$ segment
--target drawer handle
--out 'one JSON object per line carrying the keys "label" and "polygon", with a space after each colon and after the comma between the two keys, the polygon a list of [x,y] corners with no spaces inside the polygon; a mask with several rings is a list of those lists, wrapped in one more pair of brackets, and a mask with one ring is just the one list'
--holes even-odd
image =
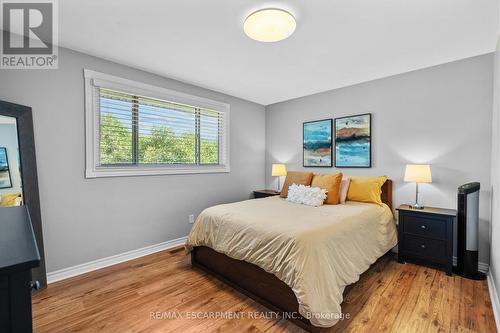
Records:
{"label": "drawer handle", "polygon": [[421,229],[426,229],[426,226],[425,225],[421,225]]}
{"label": "drawer handle", "polygon": [[425,249],[425,245],[423,243],[420,247],[423,249]]}
{"label": "drawer handle", "polygon": [[37,280],[35,281],[31,281],[30,284],[31,289],[37,291],[35,290],[39,290],[41,285],[40,286],[40,282]]}

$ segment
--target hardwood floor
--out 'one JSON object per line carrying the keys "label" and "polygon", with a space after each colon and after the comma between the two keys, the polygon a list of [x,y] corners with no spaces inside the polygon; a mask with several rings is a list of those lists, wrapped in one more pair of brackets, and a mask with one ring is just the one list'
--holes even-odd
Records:
{"label": "hardwood floor", "polygon": [[[33,297],[34,332],[228,332],[303,332],[298,327],[283,319],[273,318],[264,307],[228,287],[214,278],[190,267],[189,258],[181,248],[158,253],[53,284]],[[450,277],[439,271],[411,264],[400,265],[389,256],[385,256],[370,268],[353,287],[346,292],[342,308],[351,318],[341,321],[327,332],[496,332],[495,324],[486,281],[471,281],[456,276]],[[206,318],[208,310],[226,318]]]}

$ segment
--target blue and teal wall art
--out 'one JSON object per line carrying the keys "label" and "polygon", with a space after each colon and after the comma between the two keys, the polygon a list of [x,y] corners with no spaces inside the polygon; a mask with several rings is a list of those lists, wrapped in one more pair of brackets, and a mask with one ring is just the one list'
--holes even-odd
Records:
{"label": "blue and teal wall art", "polygon": [[303,167],[332,167],[332,119],[324,119],[326,120],[312,121],[303,123]]}
{"label": "blue and teal wall art", "polygon": [[335,118],[335,167],[370,168],[371,166],[371,114],[363,114],[359,115],[339,118]]}

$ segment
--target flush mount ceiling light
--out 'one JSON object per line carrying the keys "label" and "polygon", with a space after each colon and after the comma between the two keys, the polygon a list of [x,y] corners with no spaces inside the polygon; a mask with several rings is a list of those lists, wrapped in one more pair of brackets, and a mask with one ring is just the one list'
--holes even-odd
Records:
{"label": "flush mount ceiling light", "polygon": [[287,38],[295,31],[296,25],[295,17],[288,12],[282,9],[271,8],[267,9],[262,9],[252,13],[246,19],[244,23],[244,30],[247,36],[255,40],[262,42],[276,42]]}

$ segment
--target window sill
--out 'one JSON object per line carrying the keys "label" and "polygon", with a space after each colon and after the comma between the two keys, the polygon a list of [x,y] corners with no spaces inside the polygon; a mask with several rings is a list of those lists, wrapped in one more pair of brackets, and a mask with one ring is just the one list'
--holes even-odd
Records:
{"label": "window sill", "polygon": [[177,167],[157,167],[159,168],[151,167],[142,168],[134,167],[100,167],[92,169],[86,169],[85,176],[87,178],[121,177],[139,176],[158,175],[168,175],[191,174],[227,173],[231,172],[229,166],[207,166],[192,168],[181,166]]}

